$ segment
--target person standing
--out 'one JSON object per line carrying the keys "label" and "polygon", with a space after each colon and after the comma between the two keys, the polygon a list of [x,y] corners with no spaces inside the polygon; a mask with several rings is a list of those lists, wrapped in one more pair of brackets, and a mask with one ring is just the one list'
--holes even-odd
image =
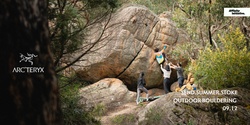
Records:
{"label": "person standing", "polygon": [[165,70],[162,65],[161,63],[160,67],[161,65],[161,69],[163,73],[164,80],[163,81],[163,85],[165,93],[166,94],[171,91],[169,89],[170,83],[170,78],[171,72],[171,68],[175,68],[172,66],[169,65],[171,64],[167,64],[165,68]]}
{"label": "person standing", "polygon": [[140,100],[140,95],[141,91],[145,92],[146,94],[146,98],[148,102],[148,90],[144,87],[146,84],[144,77],[144,72],[141,72],[138,79],[137,84],[137,96],[136,103],[139,104]]}
{"label": "person standing", "polygon": [[181,63],[177,63],[177,65],[173,65],[171,62],[171,66],[173,66],[176,71],[177,69],[177,76],[180,89],[183,85],[184,79],[184,74],[183,73],[184,71],[182,67]]}

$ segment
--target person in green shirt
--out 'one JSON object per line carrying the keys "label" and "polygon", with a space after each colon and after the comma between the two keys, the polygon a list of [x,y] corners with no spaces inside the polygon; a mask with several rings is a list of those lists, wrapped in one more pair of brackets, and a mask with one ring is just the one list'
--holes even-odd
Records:
{"label": "person in green shirt", "polygon": [[159,51],[159,48],[155,48],[154,51],[154,57],[158,63],[159,64],[164,64],[164,63],[167,59],[165,55],[164,51],[167,47],[167,45],[165,44],[162,50]]}

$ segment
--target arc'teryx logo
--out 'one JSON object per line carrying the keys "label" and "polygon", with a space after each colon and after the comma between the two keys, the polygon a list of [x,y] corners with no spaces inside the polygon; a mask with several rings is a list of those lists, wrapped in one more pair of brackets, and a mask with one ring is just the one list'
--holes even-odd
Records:
{"label": "arc'teryx logo", "polygon": [[[12,71],[14,73],[44,73],[44,67],[28,67],[30,66],[25,67],[21,66],[23,67],[14,67]],[[38,55],[32,54],[27,53],[27,56],[23,55],[25,54],[20,53],[20,58],[21,58],[19,62],[29,62],[32,66],[33,64],[33,59],[36,57],[38,57]]]}
{"label": "arc'teryx logo", "polygon": [[21,61],[27,62],[27,61],[31,63],[31,65],[33,65],[33,61],[32,61],[34,57],[37,57],[37,55],[27,53],[27,56],[24,55],[20,53],[20,58],[22,59],[18,62],[23,62]]}

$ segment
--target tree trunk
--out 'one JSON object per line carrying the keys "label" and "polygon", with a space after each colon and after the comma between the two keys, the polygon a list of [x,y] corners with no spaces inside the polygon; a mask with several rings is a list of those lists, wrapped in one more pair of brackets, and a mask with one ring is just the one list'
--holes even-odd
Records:
{"label": "tree trunk", "polygon": [[212,47],[213,45],[212,37],[211,28],[211,8],[212,2],[213,1],[209,0],[209,7],[208,14],[209,18],[208,16],[209,19],[208,24],[208,28],[209,42]]}
{"label": "tree trunk", "polygon": [[246,17],[243,17],[241,21],[241,30],[244,35],[245,36],[247,49],[250,50],[250,46],[249,48],[250,44],[249,46],[250,40],[250,29],[249,25],[248,25],[245,23],[248,22],[248,24],[249,24],[250,18],[249,20],[248,18],[249,21],[246,20],[248,19]]}
{"label": "tree trunk", "polygon": [[[1,69],[0,98],[0,124],[21,125],[55,125],[60,124],[60,116],[61,112],[59,102],[59,98],[58,87],[52,60],[49,49],[49,35],[47,17],[47,0],[1,0],[0,5],[0,39],[1,47],[0,52],[1,64]],[[30,56],[34,53],[34,57]],[[37,70],[38,67],[41,70]]]}

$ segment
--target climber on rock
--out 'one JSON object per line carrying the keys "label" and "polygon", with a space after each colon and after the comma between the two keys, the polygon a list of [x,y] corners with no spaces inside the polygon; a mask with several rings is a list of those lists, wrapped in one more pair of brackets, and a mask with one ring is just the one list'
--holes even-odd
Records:
{"label": "climber on rock", "polygon": [[137,96],[136,103],[139,104],[140,102],[140,95],[141,91],[145,92],[146,94],[146,98],[147,102],[149,98],[148,95],[148,90],[144,87],[146,84],[144,77],[144,72],[141,72],[138,79],[137,84]]}
{"label": "climber on rock", "polygon": [[158,64],[164,64],[165,61],[167,61],[167,59],[165,55],[164,51],[167,47],[167,44],[164,44],[164,46],[162,50],[160,51],[159,52],[159,48],[155,48],[154,50],[154,54],[153,58],[157,60]]}

